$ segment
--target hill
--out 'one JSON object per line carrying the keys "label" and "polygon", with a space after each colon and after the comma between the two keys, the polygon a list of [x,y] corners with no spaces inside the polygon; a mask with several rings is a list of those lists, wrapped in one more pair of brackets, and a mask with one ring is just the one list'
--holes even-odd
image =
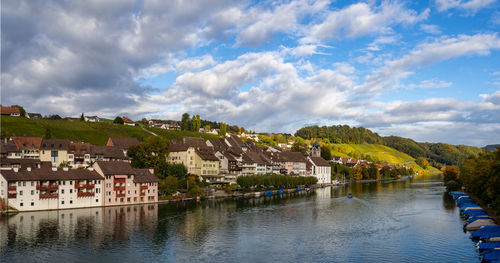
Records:
{"label": "hill", "polygon": [[[46,138],[63,139],[67,139],[75,141],[83,141],[98,145],[105,145],[109,137],[134,137],[141,141],[153,135],[146,130],[140,127],[117,124],[107,121],[97,123],[67,120],[37,119],[33,120],[21,117],[2,116],[0,120],[1,134],[1,139],[13,136],[36,136]],[[195,132],[158,129],[151,129],[157,134],[170,140],[175,139],[180,139],[184,136],[202,137],[206,139],[216,137],[214,135]]]}
{"label": "hill", "polygon": [[376,133],[362,127],[350,127],[346,125],[339,126],[310,126],[299,129],[294,135],[309,140],[318,138],[325,139],[332,143],[349,144],[381,144],[393,148],[410,156],[416,159],[422,157],[438,163],[449,165],[460,165],[465,159],[471,155],[476,155],[482,151],[482,149],[475,147],[463,145],[454,145],[443,143],[425,143],[417,142],[411,139],[395,136],[383,137]]}

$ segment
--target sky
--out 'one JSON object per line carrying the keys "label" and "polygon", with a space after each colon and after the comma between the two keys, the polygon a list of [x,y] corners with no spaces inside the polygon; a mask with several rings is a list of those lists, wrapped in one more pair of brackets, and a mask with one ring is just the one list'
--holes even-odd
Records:
{"label": "sky", "polygon": [[384,136],[397,135],[424,142],[441,142],[479,146],[500,142],[500,0],[352,1],[305,0],[289,1],[155,1],[141,0],[39,1],[3,0],[1,8],[1,105],[21,104],[29,112],[77,117],[82,113],[104,117],[127,116],[135,120],[146,118],[179,120],[184,112],[200,115],[202,119],[221,121],[259,132],[293,132],[306,125],[339,125],[364,126]]}

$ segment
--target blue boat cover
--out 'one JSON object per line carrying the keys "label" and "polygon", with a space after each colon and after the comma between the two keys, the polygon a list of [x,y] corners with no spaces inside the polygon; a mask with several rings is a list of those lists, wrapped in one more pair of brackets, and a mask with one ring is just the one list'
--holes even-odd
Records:
{"label": "blue boat cover", "polygon": [[465,192],[463,191],[450,191],[449,193],[450,195],[461,194],[465,194]]}
{"label": "blue boat cover", "polygon": [[479,244],[479,247],[478,247],[480,251],[486,250],[494,248],[500,248],[500,242],[486,242],[488,243],[483,243]]}
{"label": "blue boat cover", "polygon": [[466,208],[473,207],[479,207],[479,205],[475,203],[465,203],[467,204],[463,204],[459,206],[458,206],[462,211],[466,209]]}
{"label": "blue boat cover", "polygon": [[484,226],[477,230],[471,233],[471,237],[474,238],[478,238],[487,233],[500,233],[500,226],[494,225],[487,225],[489,226]]}
{"label": "blue boat cover", "polygon": [[486,211],[477,209],[475,210],[468,210],[464,212],[463,213],[463,214],[468,216],[479,215],[487,215]]}
{"label": "blue boat cover", "polygon": [[487,262],[498,261],[500,258],[500,250],[495,250],[491,249],[493,250],[488,250],[483,253],[483,260]]}

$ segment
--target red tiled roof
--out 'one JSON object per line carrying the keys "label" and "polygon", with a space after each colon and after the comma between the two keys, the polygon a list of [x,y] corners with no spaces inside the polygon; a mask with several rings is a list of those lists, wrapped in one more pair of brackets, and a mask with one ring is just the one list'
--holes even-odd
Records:
{"label": "red tiled roof", "polygon": [[321,157],[310,157],[311,161],[317,166],[323,166],[330,167],[330,164],[325,160]]}
{"label": "red tiled roof", "polygon": [[18,136],[14,136],[16,137],[11,137],[11,139],[18,148],[23,149],[40,149],[41,145],[42,139],[41,137]]}
{"label": "red tiled roof", "polygon": [[137,183],[146,183],[157,182],[159,181],[157,177],[152,173],[151,173],[149,169],[132,169],[135,171],[134,182]]}
{"label": "red tiled roof", "polygon": [[16,107],[0,107],[0,114],[3,115],[10,115],[14,113],[16,114],[20,114],[20,109]]}
{"label": "red tiled roof", "polygon": [[126,117],[122,117],[123,121],[126,123],[133,123],[135,122],[130,119],[131,118]]}
{"label": "red tiled roof", "polygon": [[43,167],[38,169],[34,169],[30,171],[24,170],[20,170],[16,172],[12,170],[0,170],[0,174],[8,181],[34,181],[57,180],[100,180],[105,179],[95,171],[91,171],[86,169],[69,169],[67,172],[62,169],[57,169],[57,171],[53,171],[51,167]]}
{"label": "red tiled roof", "polygon": [[134,169],[130,166],[130,163],[121,161],[98,161],[96,163],[102,171],[104,175],[134,175],[135,173]]}
{"label": "red tiled roof", "polygon": [[140,143],[137,138],[131,137],[110,137],[109,140],[112,144],[112,146],[116,146],[122,148],[127,149],[132,146],[134,146],[140,144]]}

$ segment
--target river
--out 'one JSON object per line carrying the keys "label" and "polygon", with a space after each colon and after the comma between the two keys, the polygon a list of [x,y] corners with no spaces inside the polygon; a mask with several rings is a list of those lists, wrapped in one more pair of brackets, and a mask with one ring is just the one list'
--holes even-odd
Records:
{"label": "river", "polygon": [[[444,193],[444,188],[439,178],[416,178],[404,181],[368,183],[322,188],[308,193],[230,201],[207,201],[196,204],[190,203],[84,209],[21,213],[0,218],[0,262],[13,262],[479,262],[474,244],[462,230],[463,221],[453,202]],[[356,198],[348,199],[344,196],[351,191]]]}

